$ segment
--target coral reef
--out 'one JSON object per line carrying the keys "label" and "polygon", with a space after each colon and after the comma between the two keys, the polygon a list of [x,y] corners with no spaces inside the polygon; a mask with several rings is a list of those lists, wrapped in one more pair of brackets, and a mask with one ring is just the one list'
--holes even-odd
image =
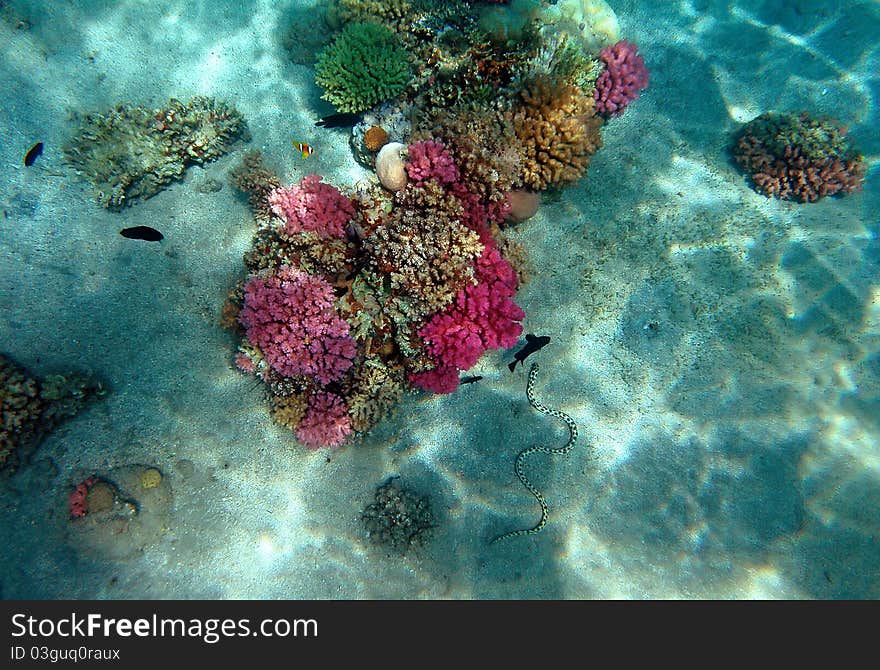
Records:
{"label": "coral reef", "polygon": [[378,227],[368,239],[371,267],[388,277],[390,288],[411,301],[412,315],[424,316],[441,309],[452,301],[458,291],[474,280],[473,264],[482,248],[478,235],[460,223],[463,211],[460,201],[433,179],[422,184],[411,184],[399,195],[398,206],[393,209],[386,223]]}
{"label": "coral reef", "polygon": [[521,100],[512,113],[512,122],[522,150],[522,181],[531,188],[539,190],[575,181],[583,175],[593,154],[602,146],[600,131],[602,120],[595,115],[593,99],[577,87],[569,84],[554,85],[548,77],[540,77],[528,83],[520,93]]}
{"label": "coral reef", "polygon": [[237,139],[250,140],[246,122],[236,109],[210,98],[196,96],[186,104],[176,99],[171,99],[165,108],[152,110],[122,104],[104,114],[92,113],[84,116],[74,139],[63,148],[66,162],[93,185],[98,202],[107,208],[117,210],[158,193],[171,182],[182,177],[187,166],[212,161],[224,154]]}
{"label": "coral reef", "polygon": [[808,113],[788,114],[770,112],[763,114],[746,124],[734,137],[733,157],[749,177],[755,189],[764,196],[803,202],[813,202],[823,197],[850,193],[862,187],[866,172],[863,156],[854,148],[846,135],[847,130],[828,118],[815,118]]}
{"label": "coral reef", "polygon": [[638,52],[635,45],[625,40],[621,40],[613,45],[603,48],[600,53],[600,58],[606,67],[597,78],[594,92],[596,112],[607,117],[619,117],[631,102],[638,98],[640,92],[649,86],[649,73],[642,57]]}
{"label": "coral reef", "polygon": [[[445,394],[456,390],[461,372],[472,367],[487,350],[514,346],[522,331],[523,310],[513,301],[517,288],[533,270],[524,247],[507,238],[503,227],[536,215],[543,192],[580,179],[601,142],[602,117],[596,114],[596,99],[613,100],[622,109],[621,98],[594,93],[601,75],[615,68],[602,62],[600,48],[615,56],[621,49],[616,18],[604,0],[513,0],[509,2],[334,0],[327,12],[328,23],[340,31],[317,59],[315,79],[336,109],[361,119],[352,127],[349,143],[356,161],[376,172],[348,190],[325,183],[315,174],[286,189],[254,153],[233,176],[234,183],[248,194],[258,227],[245,261],[249,277],[229,293],[223,320],[241,336],[234,366],[265,384],[273,418],[308,448],[337,447],[353,442],[391,412],[405,392],[419,389]],[[626,86],[636,54],[631,53],[615,71]],[[383,521],[383,538],[403,532]],[[393,503],[393,485],[382,494]]]}
{"label": "coral reef", "polygon": [[403,90],[412,78],[412,72],[407,53],[392,30],[374,23],[358,22],[347,24],[334,41],[319,54],[316,64],[316,82],[326,90],[322,98],[332,103],[340,112],[360,112],[397,95]]}
{"label": "coral reef", "polygon": [[374,501],[363,510],[361,518],[367,537],[372,544],[383,546],[403,555],[410,549],[424,546],[431,538],[437,524],[429,498],[420,496],[402,485],[398,478],[392,478],[376,489]]}
{"label": "coral reef", "polygon": [[0,472],[12,472],[37,445],[44,435],[65,419],[74,416],[90,399],[105,394],[101,384],[78,375],[52,375],[41,380],[31,375],[28,371],[5,356],[0,355],[0,416],[2,420],[0,427]]}

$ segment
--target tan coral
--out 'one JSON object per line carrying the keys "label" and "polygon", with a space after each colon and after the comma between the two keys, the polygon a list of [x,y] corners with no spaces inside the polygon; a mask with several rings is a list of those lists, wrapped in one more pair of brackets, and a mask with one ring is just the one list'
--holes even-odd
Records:
{"label": "tan coral", "polygon": [[345,395],[352,427],[355,431],[366,432],[389,414],[401,398],[405,384],[403,369],[390,369],[377,357],[369,357],[357,371]]}
{"label": "tan coral", "polygon": [[399,203],[392,212],[387,223],[377,228],[368,239],[372,264],[379,273],[388,275],[391,289],[406,297],[411,302],[412,316],[424,316],[440,310],[451,302],[459,290],[473,282],[473,263],[483,250],[478,234],[461,224],[462,206],[456,197],[448,193],[433,179],[419,186],[410,185],[400,196]]}
{"label": "tan coral", "polygon": [[539,77],[528,83],[520,93],[520,100],[512,112],[512,120],[523,158],[522,180],[529,187],[539,190],[576,181],[584,174],[592,156],[602,145],[600,130],[603,121],[594,113],[593,98],[576,86],[568,84],[554,85],[547,77]]}
{"label": "tan coral", "polygon": [[101,385],[75,375],[51,375],[41,380],[32,376],[27,370],[0,354],[0,471],[5,469],[14,470],[27,452],[35,448],[43,436],[61,421],[77,413],[93,395],[103,395],[104,391]]}
{"label": "tan coral", "polygon": [[272,416],[275,422],[292,430],[295,430],[305,413],[307,406],[306,396],[297,394],[293,395],[281,396],[273,395],[271,399],[271,410]]}

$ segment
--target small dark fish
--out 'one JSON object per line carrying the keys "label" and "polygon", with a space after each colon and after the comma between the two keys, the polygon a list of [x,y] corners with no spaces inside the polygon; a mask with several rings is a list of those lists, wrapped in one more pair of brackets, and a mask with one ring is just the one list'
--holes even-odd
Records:
{"label": "small dark fish", "polygon": [[29,149],[25,155],[24,160],[24,165],[28,167],[33,166],[37,158],[42,155],[44,144],[43,146],[43,142],[38,142]]}
{"label": "small dark fish", "polygon": [[148,241],[159,241],[164,238],[163,234],[159,231],[153,228],[146,226],[136,226],[134,227],[126,228],[120,231],[120,234],[125,237],[131,239],[136,239]]}
{"label": "small dark fish", "polygon": [[477,382],[483,379],[483,376],[475,375],[477,376],[467,376],[460,379],[460,384],[468,384]]}
{"label": "small dark fish", "polygon": [[536,336],[530,333],[526,335],[527,344],[515,354],[515,360],[511,362],[508,366],[511,372],[513,372],[517,363],[523,363],[526,358],[531,354],[539,350],[551,341],[549,336]]}
{"label": "small dark fish", "polygon": [[363,116],[359,113],[338,113],[325,116],[315,123],[315,126],[327,128],[340,128],[351,127],[359,122]]}

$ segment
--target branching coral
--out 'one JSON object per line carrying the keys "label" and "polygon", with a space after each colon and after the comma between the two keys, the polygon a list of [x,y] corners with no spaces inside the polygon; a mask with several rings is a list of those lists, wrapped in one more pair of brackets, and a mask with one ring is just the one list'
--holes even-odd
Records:
{"label": "branching coral", "polygon": [[307,408],[295,431],[296,438],[305,446],[310,449],[341,446],[351,432],[351,423],[347,407],[344,401],[339,395],[328,392],[319,392],[309,398]]}
{"label": "branching coral", "polygon": [[523,158],[522,167],[522,181],[530,187],[539,190],[575,181],[583,175],[592,156],[602,145],[600,130],[603,121],[595,115],[593,99],[576,86],[564,84],[554,86],[548,78],[540,77],[528,83],[520,93],[520,100],[512,113],[512,120]]}
{"label": "branching coral", "polygon": [[614,44],[603,48],[600,53],[600,59],[604,62],[606,67],[597,78],[594,92],[596,112],[606,117],[616,117],[621,115],[629,104],[639,97],[640,91],[646,89],[649,83],[649,73],[642,57],[638,52],[635,45],[624,39]]}
{"label": "branching coral", "polygon": [[826,196],[853,192],[862,186],[865,176],[863,158],[846,137],[846,130],[829,119],[817,119],[805,112],[800,114],[765,113],[745,125],[736,136],[733,154],[736,161],[749,176],[757,191],[767,196],[803,202],[812,202]]}
{"label": "branching coral", "polygon": [[419,138],[432,138],[443,143],[453,158],[460,174],[459,181],[466,186],[467,190],[476,195],[484,202],[499,201],[503,199],[504,193],[521,184],[522,157],[518,148],[518,141],[510,116],[505,114],[496,106],[476,106],[462,105],[433,115],[420,123],[416,133]]}
{"label": "branching coral", "polygon": [[405,379],[402,369],[391,369],[376,355],[367,358],[355,373],[351,382],[345,390],[345,396],[348,402],[348,408],[352,429],[359,432],[367,431],[389,414],[399,401],[403,393]]}
{"label": "branching coral", "polygon": [[320,53],[316,65],[316,82],[326,90],[322,98],[331,102],[340,112],[361,112],[400,93],[413,77],[406,50],[401,46],[395,34],[386,27],[373,23],[349,23],[333,42]]}
{"label": "branching coral", "polygon": [[333,307],[334,295],[332,286],[323,280],[287,266],[282,266],[276,273],[267,277],[254,277],[244,286],[244,302],[239,317],[249,341],[258,347],[268,363],[282,376],[307,375],[324,384],[339,379],[350,366],[357,352],[354,340],[350,337],[348,324],[336,315]]}
{"label": "branching coral", "polygon": [[269,193],[282,186],[280,178],[265,162],[261,152],[257,149],[246,151],[241,162],[230,171],[230,181],[234,187],[248,195],[248,201],[256,216],[263,220],[268,219],[273,213],[268,199]]}
{"label": "branching coral", "polygon": [[511,300],[517,289],[517,275],[494,247],[486,247],[476,266],[477,284],[460,291],[451,307],[433,316],[418,334],[426,341],[426,348],[438,363],[436,370],[416,373],[409,378],[415,384],[438,393],[450,392],[457,387],[459,370],[466,370],[473,366],[484,352],[490,349],[506,348],[514,345],[523,329],[519,323],[524,317],[524,311]]}
{"label": "branching coral", "polygon": [[345,237],[345,225],[353,216],[355,211],[352,202],[331,185],[322,182],[319,175],[311,174],[302,178],[300,183],[289,188],[276,188],[268,194],[268,202],[274,214],[284,221],[287,234],[292,235],[306,231],[314,233],[320,237]]}
{"label": "branching coral", "polygon": [[482,247],[478,235],[460,223],[463,209],[458,199],[433,179],[419,185],[411,184],[402,193],[386,224],[377,228],[367,241],[370,249],[370,263],[377,271],[388,276],[391,289],[412,299],[415,316],[423,316],[441,309],[452,301],[458,291],[473,281],[473,262],[481,252]]}

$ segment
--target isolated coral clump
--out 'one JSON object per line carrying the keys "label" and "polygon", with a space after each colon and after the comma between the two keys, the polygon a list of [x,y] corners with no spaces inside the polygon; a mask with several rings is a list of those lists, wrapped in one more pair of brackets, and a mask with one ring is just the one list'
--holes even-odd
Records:
{"label": "isolated coral clump", "polygon": [[407,51],[403,48],[394,32],[386,27],[373,22],[356,22],[347,24],[335,40],[319,54],[316,65],[316,81],[325,91],[321,98],[330,101],[340,112],[360,112],[401,93],[412,78],[412,72]]}
{"label": "isolated coral clump", "polygon": [[621,115],[629,104],[638,98],[641,91],[647,88],[649,83],[649,72],[635,45],[625,40],[621,40],[614,44],[603,48],[600,52],[600,58],[606,67],[597,78],[594,91],[596,112],[606,117],[616,117]]}
{"label": "isolated coral clump", "polygon": [[290,235],[306,231],[315,233],[320,237],[334,237],[341,238],[345,236],[345,224],[353,217],[355,210],[351,199],[344,196],[333,186],[322,182],[320,175],[310,174],[302,178],[298,185],[294,185],[289,188],[276,188],[268,194],[268,201],[273,213],[285,222],[285,230]]}
{"label": "isolated coral clump", "polygon": [[584,174],[592,156],[602,145],[600,131],[603,121],[595,114],[593,98],[574,85],[554,83],[547,77],[538,77],[527,84],[519,93],[520,98],[512,113],[512,120],[522,156],[522,181],[531,188],[539,190],[576,181]]}
{"label": "isolated coral clump", "polygon": [[42,437],[62,421],[74,415],[93,397],[103,395],[104,391],[100,384],[77,375],[51,375],[41,379],[30,374],[26,369],[0,353],[0,471],[14,471],[25,456],[37,446]]}
{"label": "isolated coral clump", "polygon": [[404,555],[411,548],[423,546],[431,537],[437,522],[429,498],[419,495],[401,484],[397,478],[392,478],[376,489],[373,502],[362,511],[361,520],[371,543],[384,546]]}
{"label": "isolated coral clump", "polygon": [[182,177],[188,165],[213,161],[227,152],[237,139],[250,140],[246,122],[236,109],[210,98],[198,96],[186,103],[172,98],[166,107],[153,110],[125,105],[120,105],[103,114],[93,113],[85,116],[75,137],[63,149],[66,162],[93,185],[98,201],[107,208],[117,210],[158,193],[171,182]]}
{"label": "isolated coral clump", "polygon": [[315,449],[329,447],[337,447],[343,444],[351,431],[351,423],[348,413],[348,409],[343,399],[337,394],[323,391],[312,395],[309,399],[307,408],[295,431],[298,441],[310,449]]}
{"label": "isolated coral clump", "polygon": [[334,288],[324,280],[288,266],[282,266],[276,273],[266,277],[258,276],[249,280],[244,288],[244,302],[238,318],[245,329],[247,339],[258,348],[271,367],[283,376],[307,375],[324,384],[337,380],[350,368],[357,352],[355,343],[349,334],[349,324],[334,313]]}
{"label": "isolated coral clump", "polygon": [[863,156],[855,149],[846,135],[846,129],[826,118],[815,118],[807,112],[796,114],[764,113],[745,125],[736,135],[733,150],[734,159],[748,175],[757,191],[769,197],[811,203],[823,197],[854,192],[862,186],[866,172]]}

